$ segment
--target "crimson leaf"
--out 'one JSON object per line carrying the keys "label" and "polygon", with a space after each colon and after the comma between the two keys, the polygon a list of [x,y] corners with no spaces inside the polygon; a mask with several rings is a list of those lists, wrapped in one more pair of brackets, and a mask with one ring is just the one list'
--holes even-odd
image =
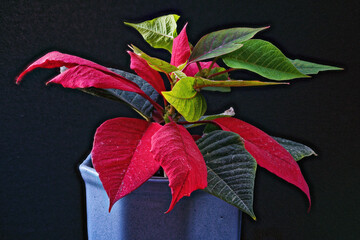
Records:
{"label": "crimson leaf", "polygon": [[154,160],[150,152],[151,144],[151,138],[155,132],[161,128],[161,125],[138,119],[128,118],[121,117],[109,120],[105,122],[97,129],[94,140],[92,154],[93,165],[99,176],[104,188],[107,193],[110,200],[110,204],[109,211],[110,211],[115,202],[133,191],[154,175],[159,168],[159,163]]}
{"label": "crimson leaf", "polygon": [[182,64],[183,64],[189,59],[190,55],[190,48],[187,35],[186,32],[186,28],[187,24],[186,24],[183,29],[180,33],[173,41],[172,52],[171,61],[171,65],[173,65],[177,67]]}
{"label": "crimson leaf", "polygon": [[171,188],[172,196],[172,201],[169,208],[166,213],[170,212],[178,201],[184,196],[189,196],[194,191],[198,189],[204,189],[207,185],[207,170],[204,159],[193,138],[190,134],[184,127],[173,122],[172,122],[165,125],[153,135],[151,142],[152,144],[151,151],[154,155],[154,159],[159,162],[162,168],[163,168],[169,179],[169,187]]}
{"label": "crimson leaf", "polygon": [[131,58],[131,61],[130,68],[136,72],[140,77],[146,81],[152,86],[153,86],[155,90],[159,93],[166,90],[164,84],[163,80],[159,73],[150,67],[146,61],[142,58],[136,54],[130,51],[127,51]]}

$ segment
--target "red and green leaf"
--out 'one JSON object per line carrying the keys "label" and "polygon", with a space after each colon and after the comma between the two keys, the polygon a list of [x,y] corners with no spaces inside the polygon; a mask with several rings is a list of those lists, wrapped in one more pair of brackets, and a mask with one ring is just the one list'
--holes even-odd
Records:
{"label": "red and green leaf", "polygon": [[131,58],[131,61],[130,68],[135,71],[137,75],[144,79],[146,81],[152,86],[153,86],[155,90],[159,93],[166,90],[164,84],[163,80],[159,73],[150,67],[148,63],[142,58],[136,54],[130,51],[127,51]]}
{"label": "red and green leaf", "polygon": [[187,130],[183,126],[177,125],[174,121],[164,126],[153,135],[152,140],[152,146],[151,151],[154,155],[154,159],[159,162],[162,168],[163,168],[169,179],[169,187],[171,188],[172,196],[172,201],[168,210],[166,213],[170,212],[178,201],[184,196],[189,196],[194,191],[198,189],[204,189],[207,185],[207,168],[204,159],[193,138]]}
{"label": "red and green leaf", "polygon": [[[91,87],[93,88],[89,88],[79,89],[80,90],[95,96],[103,97],[111,100],[124,103],[128,105],[148,121],[152,117],[154,117],[154,108],[152,104],[144,98],[138,95],[137,93],[125,91],[117,89],[103,89]],[[146,81],[137,75],[120,70],[118,69],[110,68],[108,69],[124,77],[129,80],[133,81],[135,83],[150,97],[156,102],[160,94]]]}
{"label": "red and green leaf", "polygon": [[[187,76],[192,76],[192,77],[196,75],[199,71],[199,70],[196,63],[189,63],[191,64],[187,65],[183,71]],[[209,68],[211,66],[212,62],[210,61],[206,62],[199,62],[200,65],[202,69]],[[212,68],[219,67],[219,65],[215,63]]]}
{"label": "red and green leaf", "polygon": [[148,55],[134,45],[131,45],[130,47],[133,51],[136,54],[142,58],[148,63],[150,67],[159,72],[161,72],[169,74],[175,71],[176,71],[180,70],[175,66],[174,66],[167,62],[158,58],[152,57]]}
{"label": "red and green leaf", "polygon": [[23,77],[29,72],[37,68],[58,68],[64,66],[68,69],[47,82],[50,83],[56,83],[68,88],[87,88],[91,87],[100,88],[111,88],[138,93],[139,94],[148,100],[160,111],[162,111],[162,107],[153,100],[141,90],[137,84],[111,71],[105,67],[88,60],[79,57],[58,52],[50,52],[33,63],[19,75],[16,82],[19,84]]}
{"label": "red and green leaf", "polygon": [[115,118],[105,122],[97,129],[94,140],[92,155],[93,166],[98,173],[103,186],[109,197],[110,201],[110,211],[115,202],[135,190],[151,177],[159,168],[159,162],[154,160],[150,152],[151,144],[151,138],[162,126],[156,123],[150,123],[144,120],[128,118]]}
{"label": "red and green leaf", "polygon": [[178,36],[174,39],[172,48],[171,65],[173,65],[177,67],[181,65],[182,64],[186,63],[190,56],[190,48],[187,35],[186,32],[186,28],[187,24],[186,24],[183,29]]}
{"label": "red and green leaf", "polygon": [[311,200],[308,186],[302,174],[298,165],[289,152],[271,137],[259,129],[245,122],[235,118],[220,118],[213,120],[216,123],[224,130],[234,132],[240,135],[244,141],[245,148],[255,159],[259,165],[264,168],[290,183],[292,183],[303,191],[308,196],[310,207],[311,205]]}

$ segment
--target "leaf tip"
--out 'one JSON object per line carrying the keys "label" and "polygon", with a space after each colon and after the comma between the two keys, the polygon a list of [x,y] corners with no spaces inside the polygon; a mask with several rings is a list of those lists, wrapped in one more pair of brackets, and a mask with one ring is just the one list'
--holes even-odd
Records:
{"label": "leaf tip", "polygon": [[15,80],[15,84],[18,85],[20,84],[21,80],[22,79],[18,76]]}
{"label": "leaf tip", "polygon": [[132,23],[126,22],[122,22],[125,24],[123,25],[132,26]]}

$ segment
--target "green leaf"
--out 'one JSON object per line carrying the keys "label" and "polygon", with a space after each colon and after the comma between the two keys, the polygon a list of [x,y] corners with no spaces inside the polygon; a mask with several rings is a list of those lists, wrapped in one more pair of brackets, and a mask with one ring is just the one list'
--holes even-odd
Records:
{"label": "green leaf", "polygon": [[307,157],[313,155],[317,156],[317,155],[312,149],[307,146],[303,144],[299,143],[289,140],[277,137],[273,137],[276,141],[286,149],[293,157],[296,161],[298,161],[305,157]]}
{"label": "green leaf", "polygon": [[213,131],[217,130],[221,130],[221,129],[218,125],[214,124],[206,124],[206,125],[203,131],[203,134],[211,133]]}
{"label": "green leaf", "polygon": [[190,77],[186,77],[179,80],[176,84],[171,91],[163,91],[162,93],[164,97],[170,104],[174,106],[177,111],[187,120],[185,121],[193,122],[199,120],[201,116],[205,113],[207,107],[205,99],[201,94],[196,91],[193,87],[196,78]]}
{"label": "green leaf", "polygon": [[[201,90],[212,91],[227,92],[231,92],[231,88],[229,87],[205,87]],[[229,75],[226,71],[225,73],[215,76],[209,79],[212,80],[227,80],[229,79]],[[210,75],[225,71],[227,69],[220,67],[214,67],[216,68],[212,68],[207,74],[207,76],[211,76]],[[201,76],[200,73],[198,73],[194,75],[197,76]],[[202,69],[205,70],[209,70],[207,69]]]}
{"label": "green leaf", "polygon": [[221,56],[225,54],[230,53],[238,49],[242,46],[242,42],[247,40],[251,38],[258,32],[267,28],[231,28],[213,32],[206,35],[201,38],[195,46],[191,54],[189,59],[189,63],[194,62],[200,61]]}
{"label": "green leaf", "polygon": [[173,73],[176,77],[176,78],[180,79],[186,77],[187,77],[186,74],[179,70],[178,71],[174,71]]}
{"label": "green leaf", "polygon": [[176,23],[180,16],[173,14],[168,15],[162,16],[154,19],[139,23],[138,24],[125,22],[125,24],[132,27],[136,29],[151,46],[155,48],[162,48],[168,50],[171,54],[172,50],[173,39],[178,35],[176,31],[177,25]]}
{"label": "green leaf", "polygon": [[150,67],[157,71],[161,72],[168,73],[168,74],[175,71],[178,71],[178,68],[174,66],[167,62],[157,58],[151,57],[142,51],[138,48],[133,45],[131,45],[131,47],[135,54],[139,55],[139,56],[145,60],[146,60]]}
{"label": "green leaf", "polygon": [[323,65],[315,63],[313,63],[297,59],[293,60],[289,59],[291,62],[301,73],[306,74],[317,74],[321,71],[336,70],[344,70],[341,68],[335,67],[327,65]]}
{"label": "green leaf", "polygon": [[277,85],[282,84],[286,84],[288,83],[268,82],[264,82],[252,80],[251,81],[241,80],[229,80],[215,81],[199,77],[196,77],[196,80],[194,86],[195,89],[198,89],[206,87],[241,87],[258,86]]}
{"label": "green leaf", "polygon": [[226,131],[217,130],[205,135],[196,142],[203,156],[207,166],[208,172],[208,186],[203,190],[237,207],[244,212],[248,214],[254,219],[256,219],[253,209],[253,203],[254,183],[257,165],[255,160],[245,149],[244,144],[238,134]]}
{"label": "green leaf", "polygon": [[223,56],[223,60],[226,65],[232,68],[245,69],[256,73],[266,78],[279,81],[286,80],[291,80],[289,79],[308,77],[297,70],[290,61],[279,49],[269,42],[263,40],[257,39],[252,39],[243,43],[243,47],[238,50],[227,55]]}
{"label": "green leaf", "polygon": [[[231,106],[230,108],[222,113],[218,114],[210,115],[205,115],[201,117],[200,117],[199,121],[208,121],[213,120],[218,118],[227,117],[231,117],[235,115],[234,109]],[[203,123],[200,123],[196,124],[188,124],[184,126],[187,128],[189,128],[199,126],[205,124]],[[180,119],[180,121],[182,120],[184,119]]]}
{"label": "green leaf", "polygon": [[[116,89],[108,89],[88,88],[83,89],[79,89],[85,92],[93,95],[102,97],[128,104],[132,108],[146,119],[148,119],[151,117],[153,109],[153,105],[147,100],[138,94],[132,92],[124,91]],[[121,70],[109,68],[112,71],[134,82],[149,96],[155,101],[157,101],[159,95],[153,87],[148,83],[137,75],[126,72]]]}

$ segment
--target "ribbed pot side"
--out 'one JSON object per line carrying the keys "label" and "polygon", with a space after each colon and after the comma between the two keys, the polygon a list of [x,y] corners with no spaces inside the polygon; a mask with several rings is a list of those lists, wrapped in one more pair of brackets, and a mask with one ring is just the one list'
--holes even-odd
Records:
{"label": "ribbed pot side", "polygon": [[149,240],[155,239],[178,240],[209,240],[213,239],[236,240],[240,240],[241,222],[241,212],[235,207],[203,191],[199,190],[192,193],[190,197],[185,197],[181,199],[170,213],[164,214],[171,202],[171,193],[167,179],[154,177],[150,179],[135,191],[115,203],[110,213],[108,212],[109,205],[109,201],[106,193],[95,170],[92,166],[91,158],[89,155],[86,160],[81,164],[79,168],[85,183],[86,191],[87,224],[89,240],[140,240],[144,239]]}

